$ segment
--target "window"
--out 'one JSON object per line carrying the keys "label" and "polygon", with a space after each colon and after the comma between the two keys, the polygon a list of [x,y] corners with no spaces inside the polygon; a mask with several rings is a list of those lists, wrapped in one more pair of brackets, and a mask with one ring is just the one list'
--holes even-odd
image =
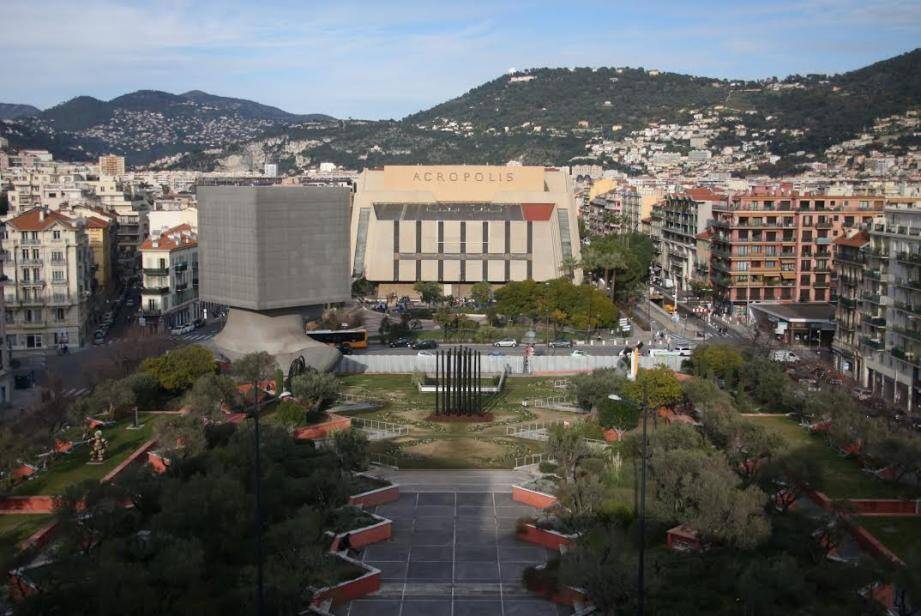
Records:
{"label": "window", "polygon": [[40,259],[40,250],[38,249],[34,249],[33,248],[31,257],[36,260]]}
{"label": "window", "polygon": [[65,320],[65,309],[63,308],[56,308],[55,311],[55,319],[59,321],[61,321]]}
{"label": "window", "polygon": [[30,281],[30,270],[27,268],[23,268],[22,273],[22,281],[26,283]]}
{"label": "window", "polygon": [[826,289],[823,288],[819,289],[815,289],[815,301],[824,301],[825,299],[825,290]]}
{"label": "window", "polygon": [[54,262],[60,262],[64,261],[63,253],[59,251],[52,252],[51,259]]}
{"label": "window", "polygon": [[767,269],[773,269],[777,267],[777,262],[775,261],[765,261],[764,264],[764,268]]}
{"label": "window", "polygon": [[29,259],[29,253],[28,249],[22,249],[21,252],[21,257],[24,261]]}
{"label": "window", "polygon": [[55,240],[60,240],[61,238],[61,231],[59,230],[53,230],[52,234],[52,238]]}
{"label": "window", "polygon": [[804,286],[808,286],[809,284],[809,276],[807,275],[801,275],[800,282],[800,284]]}
{"label": "window", "polygon": [[735,263],[736,268],[735,266],[736,271],[749,271],[750,262],[746,261],[740,261]]}
{"label": "window", "polygon": [[63,270],[53,270],[52,275],[52,282],[63,282],[65,279]]}

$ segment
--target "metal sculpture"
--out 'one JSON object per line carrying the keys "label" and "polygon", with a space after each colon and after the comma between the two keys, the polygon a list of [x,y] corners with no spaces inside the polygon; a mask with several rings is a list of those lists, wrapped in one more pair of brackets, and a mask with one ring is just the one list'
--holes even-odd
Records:
{"label": "metal sculpture", "polygon": [[92,464],[100,464],[104,462],[108,446],[108,442],[107,439],[103,438],[101,430],[97,430],[94,435],[91,445],[90,458],[89,462]]}
{"label": "metal sculpture", "polygon": [[307,370],[306,362],[303,356],[299,356],[290,363],[288,374],[288,383],[291,383],[295,377],[305,374]]}
{"label": "metal sculpture", "polygon": [[470,416],[483,415],[481,357],[480,353],[464,346],[436,352],[436,361],[435,377],[436,385],[435,408],[434,415],[438,417],[445,416]]}

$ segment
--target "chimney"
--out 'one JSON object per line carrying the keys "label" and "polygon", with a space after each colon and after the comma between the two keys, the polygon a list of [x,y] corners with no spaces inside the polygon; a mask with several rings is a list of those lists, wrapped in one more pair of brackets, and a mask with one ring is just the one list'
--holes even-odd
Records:
{"label": "chimney", "polygon": [[42,208],[40,208],[39,211],[39,221],[44,221],[45,219],[45,210]]}
{"label": "chimney", "polygon": [[154,240],[152,243],[152,247],[154,248],[158,248],[158,241]]}

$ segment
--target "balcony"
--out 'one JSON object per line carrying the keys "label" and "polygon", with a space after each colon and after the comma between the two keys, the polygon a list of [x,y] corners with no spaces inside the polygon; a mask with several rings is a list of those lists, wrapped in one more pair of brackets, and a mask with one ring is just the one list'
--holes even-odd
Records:
{"label": "balcony", "polygon": [[817,245],[829,245],[832,243],[832,239],[827,237],[818,237],[814,240]]}
{"label": "balcony", "polygon": [[828,229],[832,228],[833,224],[832,221],[827,220],[825,221],[819,221],[814,224],[814,227],[820,229]]}
{"label": "balcony", "polygon": [[164,295],[170,293],[170,286],[164,286],[162,287],[144,287],[141,294],[148,295]]}
{"label": "balcony", "polygon": [[893,327],[889,330],[909,339],[919,342],[921,342],[921,329],[917,330],[908,328]]}
{"label": "balcony", "polygon": [[69,305],[72,301],[68,295],[64,294],[53,294],[51,298],[49,303],[52,305]]}
{"label": "balcony", "polygon": [[861,322],[875,328],[886,328],[886,318],[882,317],[864,316]]}
{"label": "balcony", "polygon": [[907,351],[901,347],[895,346],[890,351],[891,355],[896,358],[903,361],[913,364],[917,362],[917,358],[916,354],[910,351]]}
{"label": "balcony", "polygon": [[917,280],[897,279],[895,284],[900,287],[909,289],[914,291],[921,292],[921,280]]}
{"label": "balcony", "polygon": [[182,291],[188,288],[188,284],[187,282],[183,282],[181,283],[177,283],[175,286],[175,290],[178,292]]}
{"label": "balcony", "polygon": [[43,259],[39,257],[40,258],[22,258],[18,261],[20,265],[31,266],[41,266],[43,263]]}
{"label": "balcony", "polygon": [[881,278],[881,274],[879,270],[864,270],[864,277],[869,279],[880,280]]}
{"label": "balcony", "polygon": [[894,308],[901,311],[921,316],[921,305],[917,306],[913,306],[910,304],[903,302],[894,302],[893,305]]}
{"label": "balcony", "polygon": [[865,293],[860,295],[862,301],[876,304],[880,304],[880,294],[873,294]]}
{"label": "balcony", "polygon": [[858,300],[844,297],[839,297],[838,301],[841,306],[848,309],[855,309],[858,305]]}
{"label": "balcony", "polygon": [[912,252],[905,251],[897,253],[896,257],[898,261],[908,263],[921,265],[921,253],[917,252]]}
{"label": "balcony", "polygon": [[860,337],[860,344],[872,350],[884,350],[885,344],[883,340],[878,339],[874,339],[867,337]]}
{"label": "balcony", "polygon": [[156,268],[143,268],[143,272],[145,275],[156,276],[167,276],[169,273],[169,269],[166,267],[158,267]]}
{"label": "balcony", "polygon": [[176,263],[174,267],[174,271],[178,272],[182,272],[187,270],[188,268],[188,263],[186,262],[182,262],[180,263]]}

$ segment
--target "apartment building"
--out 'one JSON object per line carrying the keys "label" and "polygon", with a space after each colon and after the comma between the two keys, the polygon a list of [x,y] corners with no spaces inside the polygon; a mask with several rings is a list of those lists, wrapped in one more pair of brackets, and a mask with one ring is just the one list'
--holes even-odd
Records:
{"label": "apartment building", "polygon": [[[861,339],[875,340],[882,345],[882,333],[877,329],[886,327],[884,321],[871,322],[872,314],[880,306],[879,281],[871,277],[864,278],[864,273],[872,248],[870,234],[864,229],[839,238],[834,242],[837,297],[835,316],[836,330],[832,345],[837,370],[857,381],[864,368],[860,349]],[[873,282],[872,288],[865,288],[868,282]]]}
{"label": "apartment building", "polygon": [[706,189],[695,188],[679,193],[668,195],[654,207],[654,220],[657,219],[661,226],[657,230],[660,240],[653,245],[657,248],[660,274],[663,278],[673,280],[678,289],[687,289],[697,269],[698,259],[698,236],[707,229],[713,214],[714,206],[723,203],[725,198]]}
{"label": "apartment building", "polygon": [[125,159],[123,156],[109,155],[99,157],[98,162],[100,174],[102,176],[120,176],[125,174]]}
{"label": "apartment building", "polygon": [[117,245],[117,215],[98,207],[81,206],[61,210],[64,214],[74,218],[84,218],[86,222],[86,230],[93,255],[95,288],[110,291],[115,283],[115,266],[118,258]]}
{"label": "apartment building", "polygon": [[148,324],[158,323],[166,327],[187,324],[200,316],[198,296],[198,246],[197,235],[188,224],[183,224],[160,233],[155,233],[140,246],[143,277],[141,304],[142,313]]}
{"label": "apartment building", "polygon": [[623,231],[638,232],[640,226],[641,212],[640,195],[633,187],[619,187],[595,196],[583,208],[583,219],[589,231],[594,234],[605,234]]}
{"label": "apartment building", "polygon": [[62,345],[81,346],[87,341],[87,321],[89,317],[89,298],[92,286],[92,255],[83,221],[41,208],[35,208],[7,222],[5,231],[3,272],[6,278],[4,286],[6,341],[10,350],[38,350]]}
{"label": "apartment building", "polygon": [[148,234],[148,217],[149,205],[145,199],[130,194],[113,178],[106,177],[100,179],[95,186],[96,195],[102,208],[116,214],[118,222],[116,240],[119,268],[126,276],[137,266],[140,246]]}
{"label": "apartment building", "polygon": [[[0,318],[0,404],[10,402],[12,391],[12,374],[10,368],[10,364],[9,347],[6,343],[6,322],[5,318]],[[0,276],[0,314],[5,314],[4,289],[4,281],[2,276]],[[2,271],[2,264],[5,257],[0,249],[0,271]],[[0,229],[4,229],[3,225],[0,225]],[[6,231],[0,231],[1,234]]]}
{"label": "apartment building", "polygon": [[793,192],[767,193],[758,192],[738,195],[713,210],[711,256],[712,281],[717,302],[726,313],[746,314],[750,302],[829,302],[835,299],[833,273],[833,242],[851,230],[867,227],[883,210],[884,198],[875,196],[799,195]]}

